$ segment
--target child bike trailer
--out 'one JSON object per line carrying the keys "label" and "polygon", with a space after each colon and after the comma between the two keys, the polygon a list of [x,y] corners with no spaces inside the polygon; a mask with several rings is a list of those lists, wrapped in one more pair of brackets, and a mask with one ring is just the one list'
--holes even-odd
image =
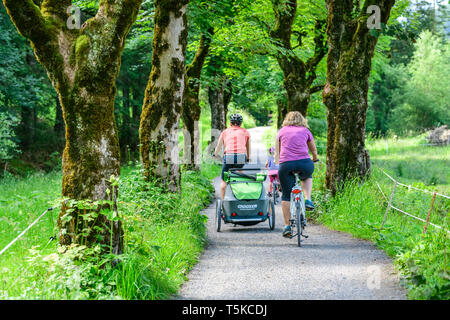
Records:
{"label": "child bike trailer", "polygon": [[247,167],[231,169],[224,176],[227,186],[224,199],[216,201],[216,231],[220,232],[222,221],[226,224],[230,223],[236,225],[249,226],[257,224],[268,220],[270,230],[273,230],[275,226],[275,212],[274,205],[271,199],[267,197],[264,186],[267,175],[261,168],[252,168],[247,165]]}

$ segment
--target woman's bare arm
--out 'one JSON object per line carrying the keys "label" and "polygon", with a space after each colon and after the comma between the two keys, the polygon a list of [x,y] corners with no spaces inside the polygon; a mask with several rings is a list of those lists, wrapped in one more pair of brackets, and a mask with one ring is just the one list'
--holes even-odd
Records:
{"label": "woman's bare arm", "polygon": [[312,160],[314,161],[318,160],[318,154],[316,146],[314,141],[313,139],[308,142],[307,143],[309,149],[312,154],[313,158]]}
{"label": "woman's bare arm", "polygon": [[249,137],[246,144],[247,154],[247,162],[250,162],[251,147],[250,138],[251,137]]}
{"label": "woman's bare arm", "polygon": [[217,157],[219,153],[219,151],[220,153],[224,144],[223,138],[222,135],[220,135],[219,140],[214,152],[214,156]]}
{"label": "woman's bare arm", "polygon": [[280,152],[280,147],[281,145],[278,138],[277,138],[275,142],[275,146],[274,161],[277,164],[279,164]]}

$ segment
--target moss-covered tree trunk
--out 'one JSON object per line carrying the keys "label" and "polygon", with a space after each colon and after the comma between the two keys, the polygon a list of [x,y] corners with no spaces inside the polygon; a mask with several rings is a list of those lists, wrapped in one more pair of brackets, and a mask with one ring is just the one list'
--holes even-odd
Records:
{"label": "moss-covered tree trunk", "polygon": [[55,97],[55,106],[56,110],[55,117],[54,131],[57,139],[57,147],[59,152],[63,152],[62,151],[64,147],[65,133],[65,127],[64,123],[62,107],[59,100],[59,96],[57,94]]}
{"label": "moss-covered tree trunk", "polygon": [[140,150],[143,166],[145,180],[158,180],[166,190],[172,192],[180,192],[180,164],[178,148],[178,131],[183,99],[185,83],[185,54],[187,42],[187,23],[186,12],[188,0],[155,0],[155,23],[153,41],[152,69],[146,90],[142,110],[140,128]]}
{"label": "moss-covered tree trunk", "polygon": [[[118,138],[114,115],[115,82],[120,66],[120,56],[125,44],[125,38],[138,13],[141,0],[101,0],[97,14],[78,29],[69,29],[67,8],[72,4],[70,0],[43,0],[39,7],[31,0],[2,0],[13,22],[21,34],[28,39],[38,60],[46,69],[49,77],[59,96],[66,128],[65,134],[66,140],[62,163],[63,171],[62,196],[71,200],[88,200],[92,202],[111,199],[112,189],[109,181],[111,176],[119,176],[120,167]],[[99,244],[112,248],[114,253],[120,253],[122,249],[122,229],[120,223],[111,221],[104,215],[94,210],[79,210],[68,201],[63,205],[58,222],[60,229],[60,244],[82,243],[88,245]],[[92,222],[85,218],[85,213],[96,217]],[[108,204],[102,208],[111,208]]]}
{"label": "moss-covered tree trunk", "polygon": [[283,121],[287,113],[287,109],[286,104],[287,106],[287,100],[285,95],[282,96],[282,97],[277,100],[277,129],[281,129]]}
{"label": "moss-covered tree trunk", "polygon": [[328,16],[328,44],[329,50],[327,64],[327,82],[323,94],[324,102],[327,107],[328,132],[327,149],[327,163],[326,186],[334,193],[341,187],[346,180],[358,177],[364,177],[370,170],[369,152],[365,149],[365,129],[369,80],[372,59],[377,41],[368,28],[367,21],[370,15],[366,9],[371,5],[377,5],[381,10],[381,23],[387,23],[394,0],[365,1],[364,5],[360,7],[351,0],[327,0]]}
{"label": "moss-covered tree trunk", "polygon": [[203,66],[209,50],[213,29],[211,27],[206,35],[204,33],[201,37],[199,47],[191,64],[186,67],[185,90],[182,111],[182,116],[184,127],[184,160],[187,168],[193,170],[199,170],[199,165],[201,161],[201,157],[199,127],[198,123],[200,118],[201,110],[199,102],[200,77]]}
{"label": "moss-covered tree trunk", "polygon": [[306,116],[311,94],[321,90],[324,86],[312,86],[317,76],[315,71],[317,66],[326,54],[326,44],[322,30],[325,22],[317,19],[315,26],[316,31],[314,39],[315,46],[314,51],[314,55],[305,62],[295,54],[291,45],[292,28],[295,18],[297,10],[297,0],[273,0],[273,9],[276,19],[276,23],[273,29],[269,31],[272,42],[278,47],[278,51],[275,56],[283,73],[284,81],[284,85],[287,95],[287,112],[294,111],[299,111]]}

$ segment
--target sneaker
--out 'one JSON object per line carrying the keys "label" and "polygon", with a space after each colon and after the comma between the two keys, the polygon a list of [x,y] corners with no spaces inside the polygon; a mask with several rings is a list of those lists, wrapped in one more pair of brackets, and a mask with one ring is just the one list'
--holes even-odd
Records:
{"label": "sneaker", "polygon": [[284,230],[282,235],[284,236],[282,237],[290,237],[292,234],[291,226],[289,225],[287,226],[285,226]]}
{"label": "sneaker", "polygon": [[306,200],[305,202],[305,206],[307,211],[310,211],[315,209],[315,207],[311,200]]}
{"label": "sneaker", "polygon": [[267,195],[270,199],[272,197],[272,193],[270,192],[268,192]]}

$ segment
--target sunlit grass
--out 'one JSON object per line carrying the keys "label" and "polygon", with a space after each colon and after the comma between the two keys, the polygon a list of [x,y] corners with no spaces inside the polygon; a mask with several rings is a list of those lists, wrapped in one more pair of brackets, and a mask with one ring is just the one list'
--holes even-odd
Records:
{"label": "sunlit grass", "polygon": [[[93,250],[74,247],[63,254],[57,251],[62,249],[55,240],[45,247],[51,235],[55,234],[56,215],[53,221],[47,215],[27,233],[24,238],[13,245],[0,259],[2,264],[0,270],[0,298],[6,299],[166,299],[175,293],[186,278],[186,274],[195,263],[203,249],[205,238],[205,216],[198,213],[209,203],[213,189],[208,179],[196,172],[184,172],[182,180],[182,195],[162,194],[158,185],[143,183],[139,167],[124,167],[121,171],[118,202],[119,214],[123,221],[125,248],[118,265],[114,268],[109,264],[102,268],[103,261],[94,255],[89,258],[76,258],[81,251],[87,254]],[[60,196],[61,188],[61,173],[53,173],[45,175],[36,174],[24,179],[15,179],[11,178],[0,181],[0,240],[0,250],[24,229],[49,206],[51,202]],[[215,176],[219,169],[214,165],[206,165],[203,171],[206,175]],[[144,185],[150,186],[150,190],[146,192]]]}
{"label": "sunlit grass", "polygon": [[391,137],[387,139],[369,140],[366,147],[369,149],[372,163],[386,171],[389,174],[401,182],[407,184],[422,182],[427,189],[432,190],[436,190],[441,193],[450,194],[450,146],[426,146],[427,142],[425,138],[426,134],[415,137],[407,138],[395,138]]}
{"label": "sunlit grass", "polygon": [[[350,233],[356,237],[373,241],[390,255],[405,279],[404,283],[409,290],[408,296],[412,299],[450,299],[449,269],[450,265],[450,254],[446,249],[450,244],[448,230],[450,219],[450,200],[443,197],[436,197],[430,216],[430,223],[443,227],[441,229],[428,225],[426,236],[423,236],[425,223],[392,209],[386,213],[387,204],[395,184],[381,170],[385,170],[396,179],[403,183],[427,190],[437,190],[443,194],[449,191],[449,146],[443,147],[421,146],[426,143],[423,137],[397,139],[391,138],[387,140],[369,141],[367,145],[370,151],[372,166],[371,176],[364,181],[348,181],[344,188],[333,199],[324,188],[325,170],[319,170],[315,173],[313,199],[317,205],[314,215],[317,221],[333,229]],[[426,221],[433,195],[398,185],[393,197],[392,205],[421,219]],[[386,220],[381,230],[385,216]]]}
{"label": "sunlit grass", "polygon": [[[23,231],[51,205],[51,201],[58,198],[61,191],[61,174],[57,173],[43,174],[40,173],[31,175],[26,178],[17,178],[10,176],[0,180],[0,250],[2,249],[13,240]],[[16,278],[20,276],[24,269],[22,267],[26,258],[29,256],[29,249],[38,246],[42,248],[46,247],[45,252],[51,252],[54,248],[54,243],[48,243],[51,236],[54,236],[56,232],[56,221],[57,217],[55,212],[50,211],[32,228],[6,251],[0,257],[1,266],[0,273],[0,290],[10,287]]]}

